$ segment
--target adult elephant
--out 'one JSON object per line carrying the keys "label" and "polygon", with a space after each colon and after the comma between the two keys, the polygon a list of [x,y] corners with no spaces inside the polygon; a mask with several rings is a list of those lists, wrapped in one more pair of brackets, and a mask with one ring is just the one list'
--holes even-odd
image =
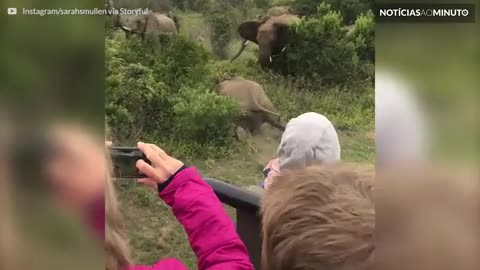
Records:
{"label": "adult elephant", "polygon": [[118,26],[126,33],[127,37],[133,34],[137,35],[144,39],[146,35],[165,33],[169,33],[175,35],[178,33],[178,19],[171,12],[167,14],[149,12],[148,14],[136,15],[123,15],[119,16],[118,21]]}
{"label": "adult elephant", "polygon": [[261,18],[244,22],[238,28],[238,32],[242,38],[242,42],[241,47],[237,54],[230,60],[233,61],[241,55],[245,49],[246,45],[251,41],[257,44],[259,48],[258,62],[264,67],[270,67],[272,60],[272,55],[277,55],[284,51],[287,42],[288,30],[290,25],[300,22],[300,18],[298,16],[290,14],[284,14],[280,16],[265,16]]}
{"label": "adult elephant", "polygon": [[273,126],[283,131],[285,127],[281,120],[280,116],[267,96],[262,86],[255,82],[250,80],[247,80],[241,77],[234,78],[225,80],[218,85],[218,94],[231,97],[237,101],[241,110],[241,116],[237,124],[240,127],[247,129],[250,133],[254,133],[259,130],[260,126],[264,123],[268,123]]}

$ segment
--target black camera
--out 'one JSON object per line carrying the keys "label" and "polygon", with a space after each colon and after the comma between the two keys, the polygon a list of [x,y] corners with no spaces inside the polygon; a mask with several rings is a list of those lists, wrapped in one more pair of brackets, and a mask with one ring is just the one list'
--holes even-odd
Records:
{"label": "black camera", "polygon": [[136,162],[141,159],[145,161],[146,163],[151,164],[142,151],[136,147],[110,147],[109,149],[111,157],[113,164],[114,176],[117,178],[132,178],[134,179],[147,177],[136,168]]}

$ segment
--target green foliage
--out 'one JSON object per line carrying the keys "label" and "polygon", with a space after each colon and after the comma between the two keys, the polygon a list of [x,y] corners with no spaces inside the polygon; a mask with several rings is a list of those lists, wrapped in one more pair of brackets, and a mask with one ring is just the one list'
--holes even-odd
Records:
{"label": "green foliage", "polygon": [[[150,0],[149,3],[149,8],[154,12],[163,12],[168,11],[172,9],[172,1],[170,0]],[[175,2],[174,0],[173,2]]]}
{"label": "green foliage", "polygon": [[227,10],[219,11],[215,12],[208,17],[208,22],[211,28],[210,39],[213,51],[220,59],[224,59],[228,58],[227,48],[233,37],[233,29],[234,27],[232,19],[233,15],[231,10]]}
{"label": "green foliage", "polygon": [[271,2],[271,6],[292,6],[293,4],[296,0],[274,0]]}
{"label": "green foliage", "polygon": [[342,133],[347,133],[370,130],[374,128],[374,91],[371,83],[359,82],[355,85],[345,86],[325,86],[314,81],[301,78],[294,78],[265,73],[259,73],[256,75],[247,77],[258,82],[263,85],[270,99],[282,116],[283,119],[287,120],[309,111],[317,112],[325,115],[333,122],[337,130]]}
{"label": "green foliage", "polygon": [[112,16],[105,16],[105,35],[109,37],[112,37],[115,30],[114,27],[114,20]]}
{"label": "green foliage", "polygon": [[148,7],[151,1],[152,0],[113,0],[114,4],[115,7],[118,8],[130,8],[128,9],[143,8]]}
{"label": "green foliage", "polygon": [[270,3],[271,5],[270,0],[254,0],[254,2],[256,6],[261,8],[265,8],[269,7]]}
{"label": "green foliage", "polygon": [[[108,124],[111,128],[116,140],[123,141],[133,138],[137,138],[144,132],[148,132],[156,126],[163,117],[162,105],[168,104],[166,97],[166,86],[162,83],[155,80],[155,74],[153,70],[146,65],[153,59],[142,59],[138,49],[141,45],[139,41],[133,40],[123,43],[117,43],[112,40],[106,39],[106,88],[105,92],[106,102],[106,112]],[[150,56],[147,52],[144,56]]]}
{"label": "green foliage", "polygon": [[241,76],[245,78],[251,78],[252,80],[256,80],[256,78],[262,78],[265,76],[269,76],[274,74],[265,72],[256,62],[250,59],[240,59],[232,63],[228,61],[218,62],[209,62],[209,69],[211,73],[212,79],[216,82],[222,81],[226,79],[230,79],[237,76]]}
{"label": "green foliage", "polygon": [[174,110],[176,115],[177,129],[175,133],[181,140],[192,141],[202,144],[206,144],[212,141],[227,145],[230,142],[233,135],[233,128],[232,124],[239,112],[238,104],[232,98],[221,96],[207,89],[198,88],[196,89],[182,89],[176,99]]}
{"label": "green foliage", "polygon": [[232,124],[239,111],[235,102],[212,92],[213,82],[208,53],[200,46],[180,36],[174,37],[162,34],[159,39],[160,47],[154,47],[150,42],[143,42],[137,39],[106,39],[106,118],[115,140],[120,144],[126,144],[142,139],[160,143],[173,153],[180,154],[180,157],[214,157],[218,154],[227,154],[234,140]]}
{"label": "green foliage", "polygon": [[313,15],[317,13],[316,7],[320,2],[327,4],[331,6],[333,10],[340,12],[344,20],[347,25],[353,24],[359,14],[364,13],[373,8],[373,0],[325,0],[321,1],[317,0],[294,0],[291,4],[292,8],[298,13],[306,16]]}
{"label": "green foliage", "polygon": [[340,13],[332,10],[328,4],[321,4],[317,9],[315,16],[305,18],[298,24],[290,27],[286,51],[278,56],[274,57],[273,66],[273,70],[285,74],[293,76],[300,76],[319,83],[331,85],[337,85],[341,84],[346,85],[355,83],[364,80],[371,80],[373,77],[373,63],[366,61],[362,61],[357,52],[359,46],[362,53],[369,49],[373,50],[373,47],[366,47],[364,40],[370,40],[373,35],[373,26],[367,23],[368,20],[362,17],[359,22],[363,24],[363,30],[359,31],[354,40],[350,39],[346,36],[342,17]]}
{"label": "green foliage", "polygon": [[168,35],[160,35],[160,48],[153,63],[153,67],[156,71],[156,79],[168,85],[172,90],[176,92],[182,87],[192,87],[205,79],[204,77],[208,72],[205,65],[209,60],[209,54],[205,49],[184,37],[180,36],[172,38]]}
{"label": "green foliage", "polygon": [[186,11],[186,10],[197,11],[205,11],[210,9],[214,1],[212,0],[175,0],[177,1],[173,1],[174,6],[181,10]]}
{"label": "green foliage", "polygon": [[365,14],[360,15],[355,22],[355,26],[354,30],[349,38],[355,42],[359,56],[363,60],[367,60],[374,61],[375,51],[375,26],[374,15],[372,11],[370,11]]}

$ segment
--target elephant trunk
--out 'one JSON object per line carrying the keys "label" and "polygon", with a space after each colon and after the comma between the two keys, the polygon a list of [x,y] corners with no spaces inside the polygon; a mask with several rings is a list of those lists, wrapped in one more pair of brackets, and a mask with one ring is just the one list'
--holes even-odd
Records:
{"label": "elephant trunk", "polygon": [[269,45],[261,45],[260,44],[258,61],[262,67],[270,67],[272,63],[271,49]]}
{"label": "elephant trunk", "polygon": [[242,54],[246,47],[249,42],[249,41],[244,39],[243,38],[241,47],[240,49],[236,55],[232,58],[231,62],[233,62],[235,60]]}

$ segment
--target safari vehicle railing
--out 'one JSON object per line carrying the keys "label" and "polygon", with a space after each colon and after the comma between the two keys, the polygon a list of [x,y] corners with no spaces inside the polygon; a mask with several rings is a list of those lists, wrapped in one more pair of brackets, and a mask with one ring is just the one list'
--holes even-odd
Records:
{"label": "safari vehicle railing", "polygon": [[261,254],[261,244],[260,221],[259,213],[260,205],[260,198],[259,194],[240,188],[222,181],[210,178],[204,178],[206,181],[212,188],[221,202],[236,209],[236,229],[240,237],[244,243],[248,251],[252,263],[255,269],[260,270]]}

